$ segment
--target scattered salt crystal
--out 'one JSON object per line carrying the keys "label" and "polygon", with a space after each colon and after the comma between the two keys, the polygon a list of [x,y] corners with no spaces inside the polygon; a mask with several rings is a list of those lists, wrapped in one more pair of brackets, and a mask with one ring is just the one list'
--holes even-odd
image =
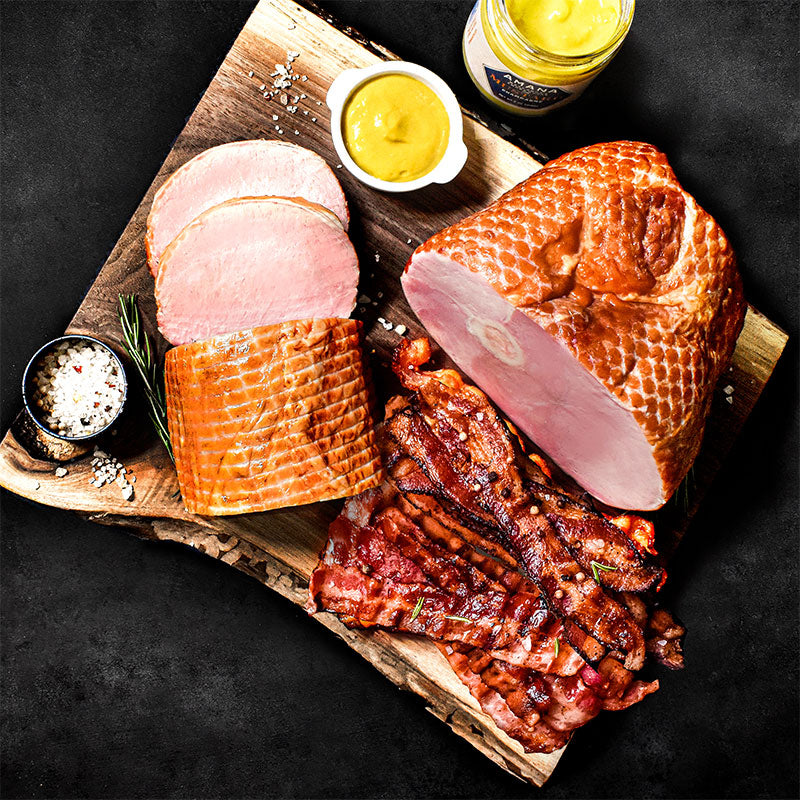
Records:
{"label": "scattered salt crystal", "polygon": [[727,395],[725,398],[725,399],[728,403],[732,405],[733,403],[733,398],[731,395]]}
{"label": "scattered salt crystal", "polygon": [[484,420],[484,416],[483,412],[479,412],[476,414],[476,418],[479,422]]}
{"label": "scattered salt crystal", "polygon": [[316,117],[312,117],[312,122],[316,122],[317,120],[317,118]]}
{"label": "scattered salt crystal", "polygon": [[411,244],[412,243],[412,239],[410,238],[407,239],[407,244]]}
{"label": "scattered salt crystal", "polygon": [[266,85],[264,84],[263,84],[259,87],[262,92],[266,89]]}
{"label": "scattered salt crystal", "polygon": [[463,431],[459,433],[459,440],[462,441],[466,441],[468,437],[467,436],[466,432],[463,432]]}
{"label": "scattered salt crystal", "polygon": [[386,321],[383,317],[379,317],[378,320],[379,323],[384,324]]}
{"label": "scattered salt crystal", "polygon": [[129,501],[133,498],[134,490],[132,486],[128,484],[122,490],[122,495],[125,500]]}
{"label": "scattered salt crystal", "polygon": [[727,395],[732,395],[734,391],[734,387],[733,386],[729,384],[729,385],[725,386],[723,390],[724,394]]}
{"label": "scattered salt crystal", "polygon": [[136,476],[134,475],[130,475],[129,479],[130,483],[135,483],[136,481]]}
{"label": "scattered salt crystal", "polygon": [[340,169],[342,166],[342,164],[337,164],[335,168],[338,169]]}
{"label": "scattered salt crystal", "polygon": [[34,490],[38,490],[40,489],[40,485],[39,481],[34,481],[33,484],[33,488]]}
{"label": "scattered salt crystal", "polygon": [[55,476],[60,478],[64,477],[68,474],[68,470],[64,467],[58,467],[55,471]]}
{"label": "scattered salt crystal", "polygon": [[254,71],[252,70],[250,70],[248,74],[248,76],[252,78],[254,75]]}
{"label": "scattered salt crystal", "polygon": [[279,118],[277,114],[273,114],[272,117],[273,121],[277,121]]}
{"label": "scattered salt crystal", "polygon": [[376,252],[374,256],[376,262],[379,262],[380,260],[380,254]]}
{"label": "scattered salt crystal", "polygon": [[299,135],[299,131],[297,130],[295,130],[294,133],[294,135]]}
{"label": "scattered salt crystal", "polygon": [[303,75],[301,79],[303,81],[301,82],[306,82],[308,80],[308,76],[307,75]]}
{"label": "scattered salt crystal", "polygon": [[280,102],[284,106],[288,104],[288,97],[285,93],[281,93],[279,98]]}
{"label": "scattered salt crystal", "polygon": [[406,325],[400,324],[396,326],[395,331],[398,335],[402,336],[406,333],[407,329]]}

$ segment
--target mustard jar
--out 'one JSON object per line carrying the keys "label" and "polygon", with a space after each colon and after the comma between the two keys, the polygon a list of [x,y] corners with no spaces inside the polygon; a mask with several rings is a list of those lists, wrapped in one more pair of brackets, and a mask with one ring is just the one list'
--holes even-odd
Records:
{"label": "mustard jar", "polygon": [[620,48],[632,24],[635,0],[477,0],[468,19],[463,36],[463,54],[468,73],[484,97],[505,111],[524,116],[543,115],[574,100],[605,67]]}

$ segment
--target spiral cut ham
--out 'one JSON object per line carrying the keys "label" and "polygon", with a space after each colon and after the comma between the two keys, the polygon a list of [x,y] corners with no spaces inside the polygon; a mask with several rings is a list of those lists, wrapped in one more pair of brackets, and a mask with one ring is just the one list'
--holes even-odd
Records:
{"label": "spiral cut ham", "polygon": [[381,443],[389,480],[381,487],[351,499],[329,529],[329,539],[310,581],[308,609],[333,611],[350,626],[379,627],[433,638],[463,683],[500,728],[530,751],[549,752],[564,745],[574,729],[603,711],[626,708],[657,688],[658,683],[641,681],[634,675],[648,656],[674,669],[682,666],[681,638],[684,631],[664,609],[652,609],[652,596],[664,579],[663,570],[650,553],[618,527],[554,482],[535,460],[531,460],[482,391],[466,384],[455,371],[423,372],[420,368],[431,354],[427,340],[405,341],[395,353],[394,369],[411,396],[390,399]]}
{"label": "spiral cut ham", "polygon": [[374,428],[374,409],[366,360],[360,343],[361,322],[347,319],[312,319],[261,327],[174,348],[166,353],[165,374],[168,423],[182,497],[188,511],[205,515],[238,514],[352,496],[381,483],[383,473]]}
{"label": "spiral cut ham", "polygon": [[485,209],[436,234],[413,253],[401,282],[410,305],[432,336],[466,374],[485,390],[510,419],[588,492],[613,507],[646,510],[663,506],[682,479],[699,450],[715,384],[733,352],[746,309],[734,254],[721,228],[679,184],[664,155],[649,144],[616,142],[587,147],[556,159]]}

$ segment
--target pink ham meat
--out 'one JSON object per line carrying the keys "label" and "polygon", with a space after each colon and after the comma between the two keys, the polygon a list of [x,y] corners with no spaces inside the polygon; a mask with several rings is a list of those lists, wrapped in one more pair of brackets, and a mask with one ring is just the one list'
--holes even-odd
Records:
{"label": "pink ham meat", "polygon": [[681,187],[664,155],[646,143],[618,142],[591,146],[556,159],[486,209],[433,236],[413,253],[401,282],[410,305],[441,346],[526,434],[593,495],[613,507],[647,510],[662,506],[683,478],[698,451],[715,384],[733,351],[746,308],[733,252],[721,228]]}
{"label": "pink ham meat", "polygon": [[337,215],[346,231],[348,223],[348,211],[344,194],[333,172],[322,157],[306,149],[290,143],[264,140],[252,140],[229,143],[208,149],[181,166],[156,192],[148,219],[145,242],[149,267],[153,276],[157,275],[159,262],[164,251],[181,230],[205,210],[232,198],[254,196],[298,197],[322,205]]}
{"label": "pink ham meat", "polygon": [[337,216],[321,206],[301,199],[273,198],[234,198],[210,209],[189,223],[163,252],[155,290],[158,326],[167,341],[177,345],[256,327],[305,318],[348,317],[355,306],[358,277],[357,256]]}

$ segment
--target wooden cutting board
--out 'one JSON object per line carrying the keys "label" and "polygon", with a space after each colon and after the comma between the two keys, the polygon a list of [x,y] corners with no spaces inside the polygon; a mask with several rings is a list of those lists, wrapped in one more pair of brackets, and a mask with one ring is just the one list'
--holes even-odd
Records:
{"label": "wooden cutting board", "polygon": [[[145,263],[143,235],[153,193],[176,168],[207,147],[239,139],[276,138],[310,147],[338,167],[329,134],[329,115],[324,102],[328,86],[342,69],[369,65],[396,56],[317,12],[288,0],[261,0],[234,44],[70,324],[67,332],[92,334],[119,349],[118,293],[137,293],[148,328],[164,353],[166,345],[156,333],[153,283]],[[177,494],[177,481],[171,464],[142,410],[128,414],[117,435],[104,445],[136,476],[135,497],[127,503],[116,486],[91,487],[89,457],[69,462],[67,477],[56,478],[54,462],[34,458],[21,443],[21,417],[0,445],[0,485],[37,502],[85,513],[98,522],[124,525],[149,538],[182,542],[240,569],[301,606],[305,602],[308,579],[340,502],[230,518],[204,519],[186,513]],[[344,169],[336,169],[351,204],[351,235],[361,261],[361,296],[356,316],[364,320],[379,392],[389,392],[388,355],[400,337],[385,329],[379,318],[407,326],[410,336],[424,332],[403,298],[398,279],[410,252],[431,234],[481,208],[539,168],[542,161],[493,132],[474,114],[464,111],[465,137],[470,156],[461,176],[448,186],[435,186],[407,196],[382,194],[358,184]],[[348,630],[334,616],[322,613],[313,618],[333,631],[399,686],[422,695],[430,711],[505,770],[540,786],[551,774],[562,753],[526,754],[485,715],[431,642],[410,636]],[[729,372],[718,389],[702,450],[683,498],[659,513],[658,528],[661,550],[673,549],[762,390],[784,347],[786,335],[766,318],[750,308]],[[292,66],[298,77],[284,105],[279,97],[265,98],[276,63],[284,64],[289,50],[299,54]],[[733,386],[732,404],[727,401],[724,386]],[[297,105],[294,115],[286,106]]]}

